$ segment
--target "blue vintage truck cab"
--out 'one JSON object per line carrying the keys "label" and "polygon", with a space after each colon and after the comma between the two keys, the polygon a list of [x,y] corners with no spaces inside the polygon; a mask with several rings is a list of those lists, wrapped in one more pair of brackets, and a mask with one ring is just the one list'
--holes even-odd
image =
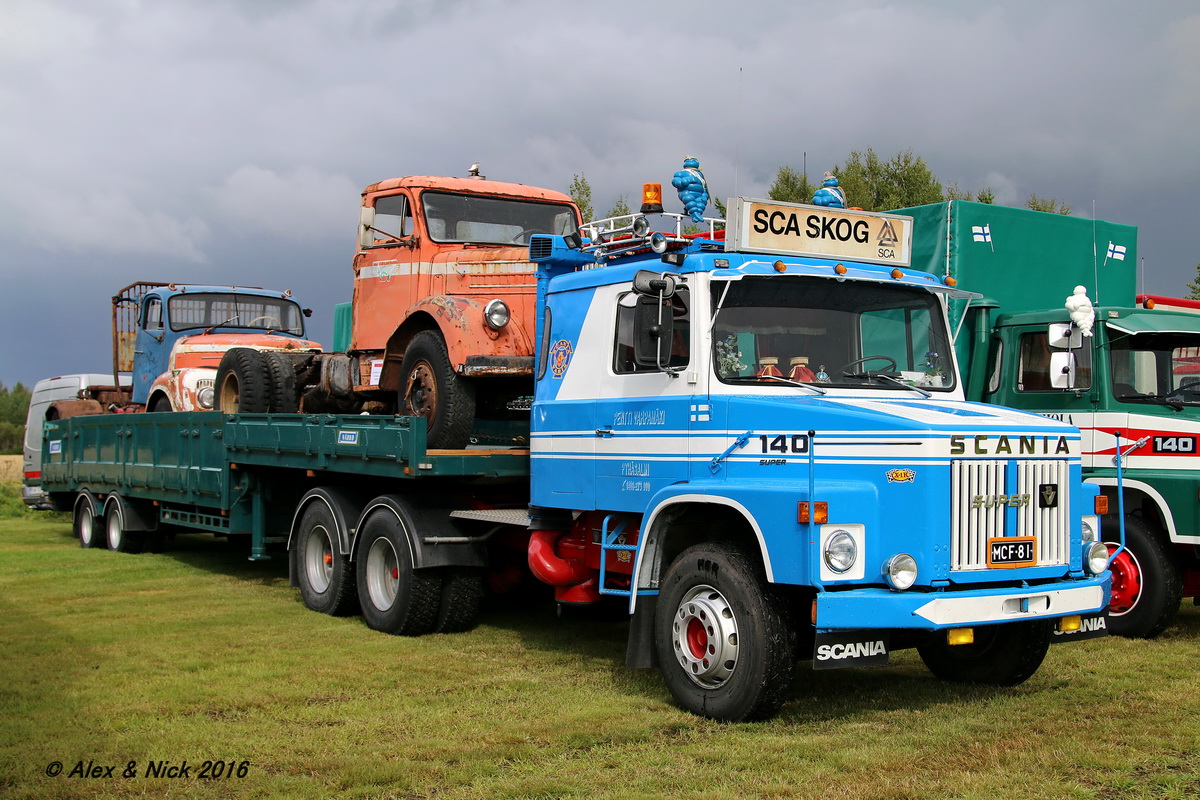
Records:
{"label": "blue vintage truck cab", "polygon": [[1052,641],[1102,634],[1110,586],[1094,488],[1081,482],[1079,430],[1035,414],[965,401],[945,312],[946,298],[970,295],[927,274],[905,270],[912,219],[740,198],[731,201],[730,230],[697,235],[651,233],[637,216],[591,228],[592,238],[535,235],[529,249],[539,271],[537,379],[531,418],[531,566],[564,603],[591,603],[609,594],[627,597],[633,617],[627,661],[634,666],[659,665],[677,702],[694,712],[721,719],[756,719],[777,709],[795,659],[812,659],[815,669],[885,663],[891,650],[915,646],[933,672],[948,679],[1012,685],[1034,674]]}

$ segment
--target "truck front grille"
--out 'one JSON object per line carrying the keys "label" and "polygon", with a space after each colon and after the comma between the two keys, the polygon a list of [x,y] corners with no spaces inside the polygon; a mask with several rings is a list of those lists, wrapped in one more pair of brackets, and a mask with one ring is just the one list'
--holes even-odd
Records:
{"label": "truck front grille", "polygon": [[1037,566],[1064,565],[1068,563],[1070,534],[1069,467],[1064,460],[967,460],[952,460],[951,553],[951,571],[988,569],[988,539],[1007,536],[1035,537]]}

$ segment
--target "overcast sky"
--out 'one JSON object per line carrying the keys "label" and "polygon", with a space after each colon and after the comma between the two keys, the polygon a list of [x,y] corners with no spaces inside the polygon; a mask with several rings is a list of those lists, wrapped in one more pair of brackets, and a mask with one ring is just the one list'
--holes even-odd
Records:
{"label": "overcast sky", "polygon": [[1197,189],[1200,183],[1200,4],[1189,2],[878,0],[869,2],[617,0],[593,3],[546,0],[0,0],[0,333],[0,380],[8,386],[62,373],[110,370],[110,295],[138,279],[290,288],[314,313],[311,333],[329,345],[334,303],[349,300],[359,192],[371,182],[409,174],[463,175],[474,160],[490,178],[566,190],[576,172],[588,177],[598,212],[626,193],[634,206],[643,181],[668,182],[686,154],[698,157],[716,197],[764,195],[780,165],[806,166],[813,177],[868,146],[884,157],[909,149],[924,158],[940,181],[972,192],[987,185],[1002,204],[1023,205],[1032,192],[1068,203],[1079,214],[1138,226],[1145,290],[1180,295],[1197,273]]}

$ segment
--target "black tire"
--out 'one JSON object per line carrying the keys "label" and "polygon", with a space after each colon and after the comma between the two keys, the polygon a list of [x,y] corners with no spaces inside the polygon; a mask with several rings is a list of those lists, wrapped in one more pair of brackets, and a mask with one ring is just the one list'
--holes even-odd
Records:
{"label": "black tire", "polygon": [[934,632],[926,642],[918,645],[918,653],[930,671],[943,680],[997,686],[1015,686],[1025,681],[1035,673],[1043,661],[1050,644],[1054,623],[1045,619],[974,627],[974,642],[970,644],[949,645],[946,632]]}
{"label": "black tire", "polygon": [[442,596],[442,573],[437,570],[415,570],[411,547],[404,523],[388,508],[369,515],[359,532],[355,558],[358,595],[364,621],[371,629],[395,635],[416,636],[431,632],[437,622]]}
{"label": "black tire", "polygon": [[97,515],[95,506],[91,498],[85,493],[81,493],[76,499],[73,512],[73,530],[75,537],[79,540],[81,548],[93,548],[105,546],[105,536],[101,518]]}
{"label": "black tire", "polygon": [[427,447],[434,449],[460,449],[467,446],[472,428],[475,412],[475,387],[471,382],[458,375],[451,365],[443,339],[437,331],[421,331],[414,336],[406,349],[402,365],[398,404],[401,415],[425,417],[427,424]]}
{"label": "black tire", "polygon": [[105,542],[108,549],[113,551],[130,554],[141,553],[144,546],[144,536],[139,532],[131,532],[126,530],[123,516],[117,503],[111,502],[105,512]]}
{"label": "black tire", "polygon": [[269,372],[262,352],[248,348],[232,348],[223,355],[217,371],[214,402],[214,409],[228,413],[262,413],[270,411]]}
{"label": "black tire", "polygon": [[297,413],[299,406],[299,393],[297,388],[295,364],[292,358],[283,353],[273,352],[264,352],[263,356],[268,372],[268,403],[270,412],[286,414]]}
{"label": "black tire", "polygon": [[[1132,638],[1152,638],[1162,633],[1173,620],[1178,612],[1182,595],[1182,577],[1164,537],[1141,517],[1125,515],[1126,548],[1111,564],[1113,587],[1107,623],[1109,633]],[[1116,515],[1102,521],[1103,540],[1109,545],[1110,554],[1118,549],[1120,537]]]}
{"label": "black tire", "polygon": [[306,509],[297,528],[294,554],[297,580],[305,607],[317,612],[337,616],[352,614],[357,610],[354,567],[348,555],[340,552],[336,522],[329,508],[320,502],[313,502]]}
{"label": "black tire", "polygon": [[704,717],[731,722],[767,718],[778,711],[790,685],[795,658],[796,635],[783,598],[768,584],[760,566],[737,547],[726,544],[698,544],[685,550],[670,566],[661,584],[654,625],[656,647],[661,671],[668,688],[680,707]]}
{"label": "black tire", "polygon": [[148,411],[154,413],[169,412],[173,411],[169,398],[163,394],[159,394],[154,399],[149,406]]}
{"label": "black tire", "polygon": [[431,632],[442,633],[454,633],[470,630],[477,625],[481,614],[484,595],[484,583],[481,570],[462,567],[448,567],[445,572],[438,614]]}

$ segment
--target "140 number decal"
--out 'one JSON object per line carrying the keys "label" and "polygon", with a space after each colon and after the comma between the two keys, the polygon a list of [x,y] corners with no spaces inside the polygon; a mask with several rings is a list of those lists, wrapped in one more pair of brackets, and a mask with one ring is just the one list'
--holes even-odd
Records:
{"label": "140 number decal", "polygon": [[762,453],[783,453],[804,454],[808,453],[809,445],[809,436],[805,434],[765,434],[758,437],[761,443]]}
{"label": "140 number decal", "polygon": [[1196,453],[1196,441],[1195,437],[1182,436],[1157,436],[1153,438],[1152,449],[1154,453]]}

